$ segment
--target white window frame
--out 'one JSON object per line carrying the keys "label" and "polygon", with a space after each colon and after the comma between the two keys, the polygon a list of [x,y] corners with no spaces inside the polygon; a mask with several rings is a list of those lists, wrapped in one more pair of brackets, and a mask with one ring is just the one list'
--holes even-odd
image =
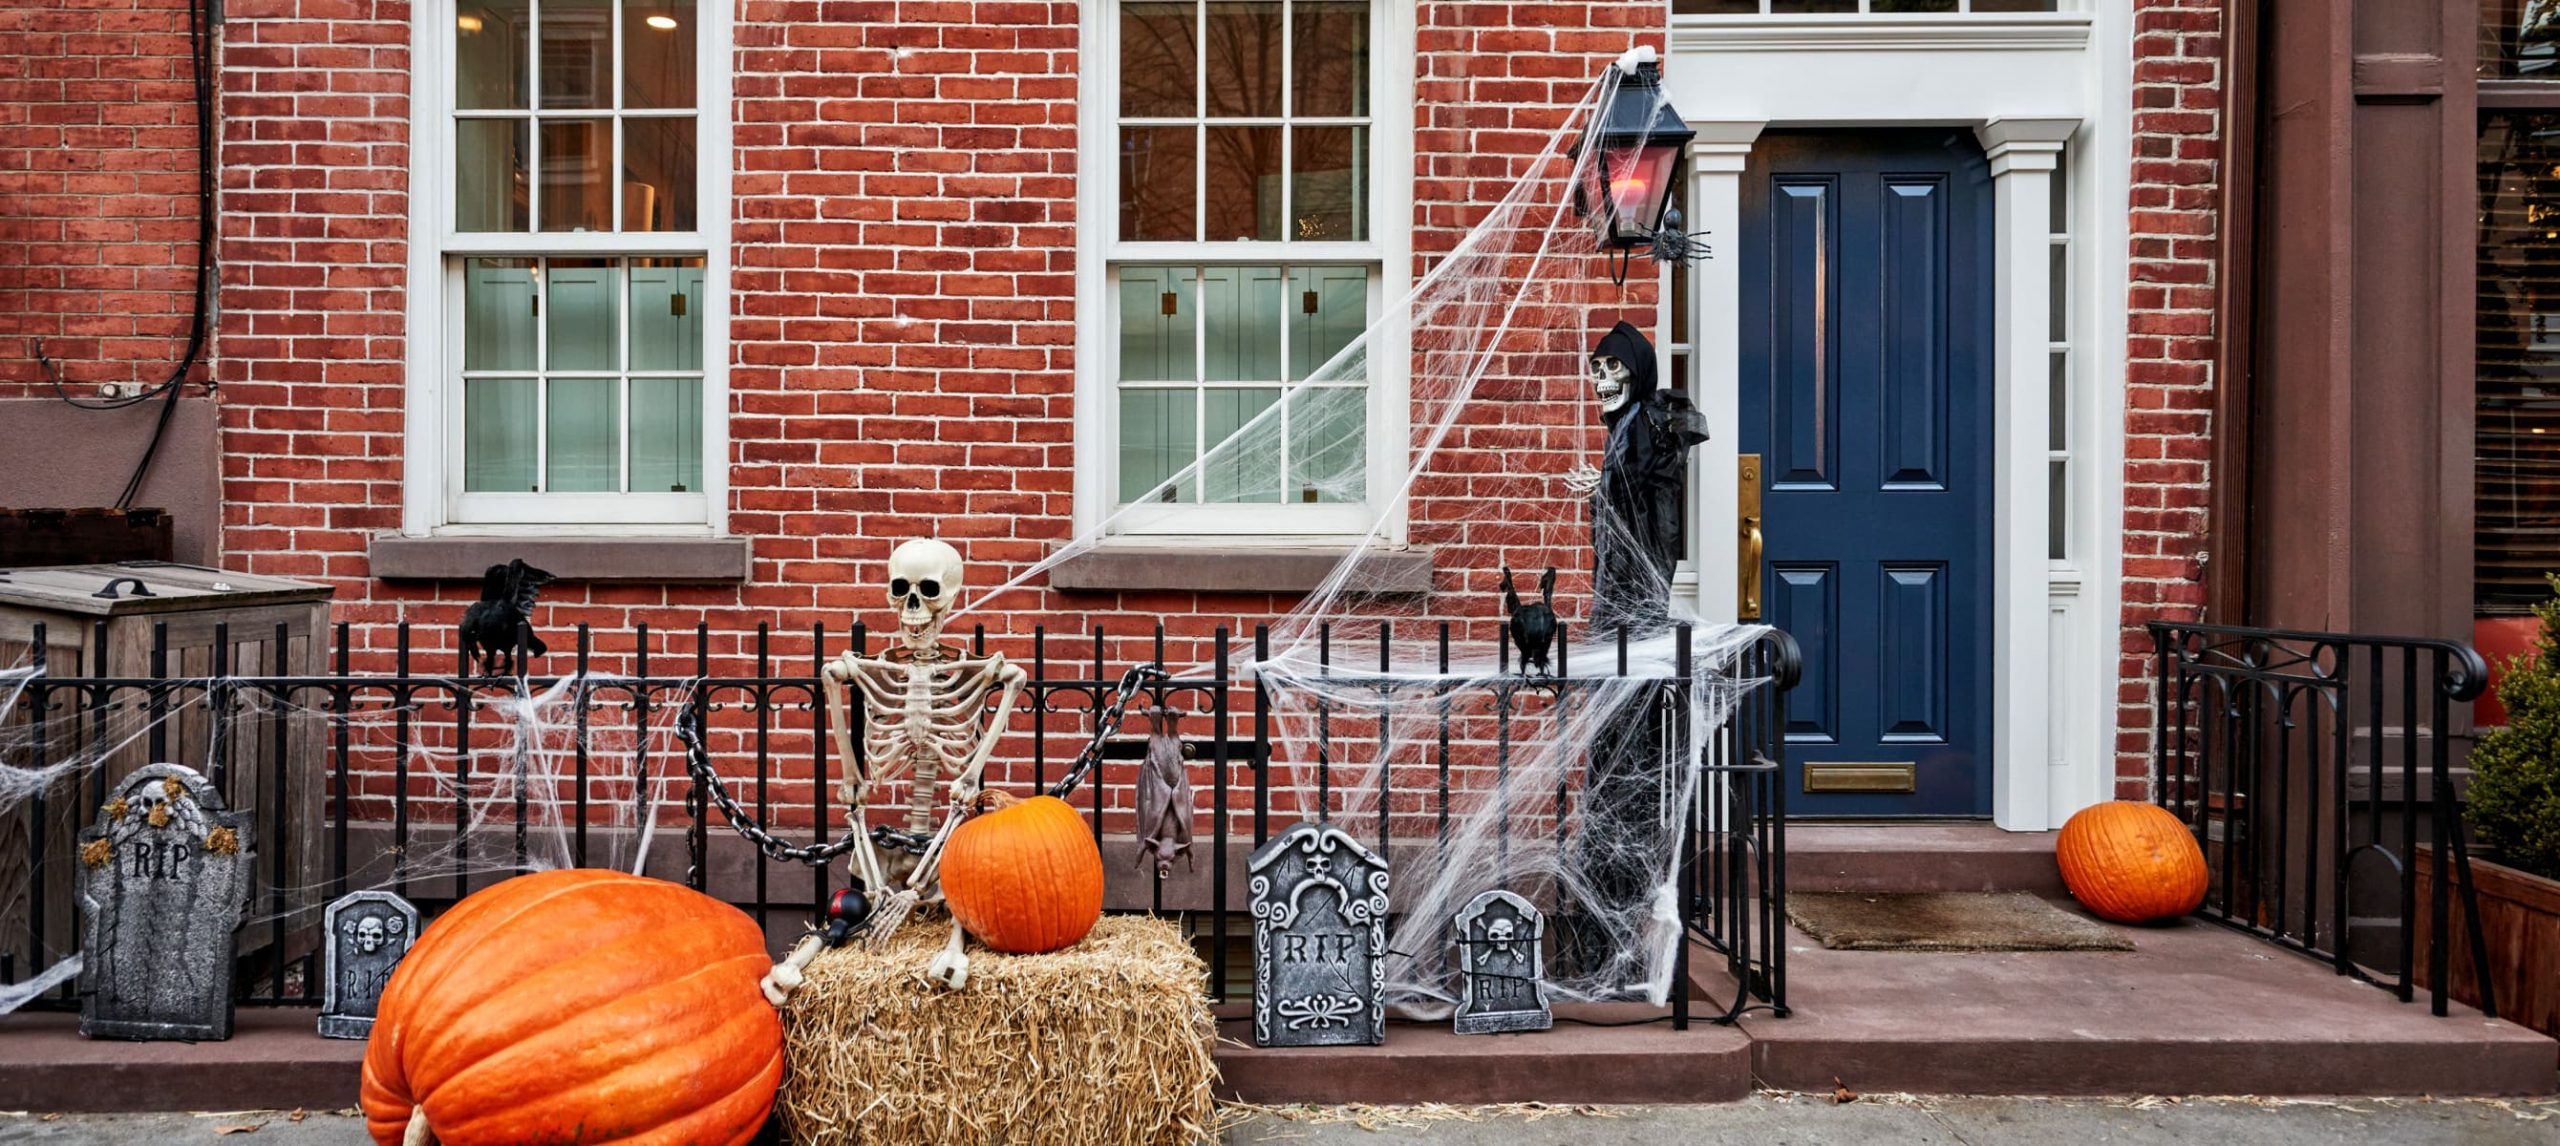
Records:
{"label": "white window frame", "polygon": [[[461,233],[454,228],[455,83],[453,47],[458,7],[449,0],[421,0],[413,6],[410,103],[409,261],[406,286],[403,534],[411,535],[488,533],[701,535],[725,532],[728,496],[728,326],[730,267],[731,14],[725,2],[706,0],[696,3],[696,231]],[[703,261],[702,487],[697,493],[464,494],[460,435],[462,259],[474,256],[702,257]],[[628,308],[627,267],[617,303]],[[628,355],[628,322],[620,334]]]}
{"label": "white window frame", "polygon": [[[1412,128],[1415,6],[1410,0],[1371,0],[1369,239],[1357,242],[1124,242],[1118,239],[1119,0],[1085,4],[1081,10],[1083,60],[1079,77],[1079,145],[1077,317],[1075,524],[1079,534],[1110,520],[1114,535],[1133,538],[1215,537],[1231,541],[1339,540],[1378,532],[1393,542],[1403,540],[1404,520],[1394,506],[1408,460],[1411,343],[1403,323],[1376,324],[1385,307],[1400,305],[1410,288],[1413,168]],[[1369,265],[1371,340],[1367,353],[1367,501],[1360,504],[1222,503],[1121,506],[1119,502],[1117,272],[1118,265]]]}

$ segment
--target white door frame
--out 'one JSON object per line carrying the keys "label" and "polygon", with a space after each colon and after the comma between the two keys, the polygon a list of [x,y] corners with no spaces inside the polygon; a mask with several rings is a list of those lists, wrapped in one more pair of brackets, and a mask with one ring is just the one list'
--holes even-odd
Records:
{"label": "white door frame", "polygon": [[[1993,821],[2008,830],[2041,831],[2112,794],[2122,531],[2123,388],[2131,96],[2130,17],[2106,4],[2088,14],[1939,22],[1923,37],[1897,24],[1839,18],[1676,19],[1665,81],[1672,102],[1692,127],[1690,217],[1710,233],[1720,256],[1692,266],[1692,388],[1714,434],[1697,456],[1698,610],[1707,621],[1734,619],[1739,578],[1733,475],[1738,461],[1740,299],[1738,251],[1742,177],[1759,134],[1773,126],[1968,126],[1990,159],[1996,205],[1994,480]],[[2066,172],[2074,239],[2066,265],[2071,376],[2066,384],[2074,472],[2065,492],[2065,559],[2051,558],[2050,421],[2051,180]]]}

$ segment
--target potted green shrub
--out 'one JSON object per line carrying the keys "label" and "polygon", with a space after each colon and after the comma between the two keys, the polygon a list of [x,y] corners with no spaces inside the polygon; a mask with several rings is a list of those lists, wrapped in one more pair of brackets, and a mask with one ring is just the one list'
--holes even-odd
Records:
{"label": "potted green shrub", "polygon": [[[2485,730],[2472,749],[2465,819],[2479,845],[2472,862],[2490,977],[2500,1015],[2549,1034],[2560,1035],[2560,594],[2533,609],[2540,626],[2530,651],[2505,661],[2496,691],[2508,723]],[[2480,1001],[2459,896],[2453,900],[2448,984],[2452,995],[2475,1006]],[[2423,895],[2439,891],[2432,854],[2418,856]],[[2556,595],[2560,593],[2560,576],[2550,577]]]}

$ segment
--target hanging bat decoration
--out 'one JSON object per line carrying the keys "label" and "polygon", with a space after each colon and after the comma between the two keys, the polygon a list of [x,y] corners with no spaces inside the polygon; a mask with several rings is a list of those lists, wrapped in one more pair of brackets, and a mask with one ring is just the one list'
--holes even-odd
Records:
{"label": "hanging bat decoration", "polygon": [[1170,875],[1172,859],[1182,857],[1188,869],[1194,866],[1192,856],[1194,791],[1188,777],[1185,747],[1178,733],[1178,721],[1186,713],[1166,705],[1143,710],[1153,723],[1135,788],[1140,832],[1139,864],[1153,858],[1159,879]]}

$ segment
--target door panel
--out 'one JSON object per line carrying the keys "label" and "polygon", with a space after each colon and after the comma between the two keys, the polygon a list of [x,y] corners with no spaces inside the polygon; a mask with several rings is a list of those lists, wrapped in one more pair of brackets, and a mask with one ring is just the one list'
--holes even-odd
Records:
{"label": "door panel", "polygon": [[[1807,672],[1789,704],[1791,811],[1810,816],[1987,815],[1990,797],[1990,638],[1993,372],[1993,204],[1988,164],[1967,130],[1768,132],[1756,147],[1742,200],[1741,450],[1764,455],[1769,482],[1763,501],[1769,618],[1803,644]],[[1909,794],[1804,792],[1805,763],[1913,763],[1915,790]]]}

